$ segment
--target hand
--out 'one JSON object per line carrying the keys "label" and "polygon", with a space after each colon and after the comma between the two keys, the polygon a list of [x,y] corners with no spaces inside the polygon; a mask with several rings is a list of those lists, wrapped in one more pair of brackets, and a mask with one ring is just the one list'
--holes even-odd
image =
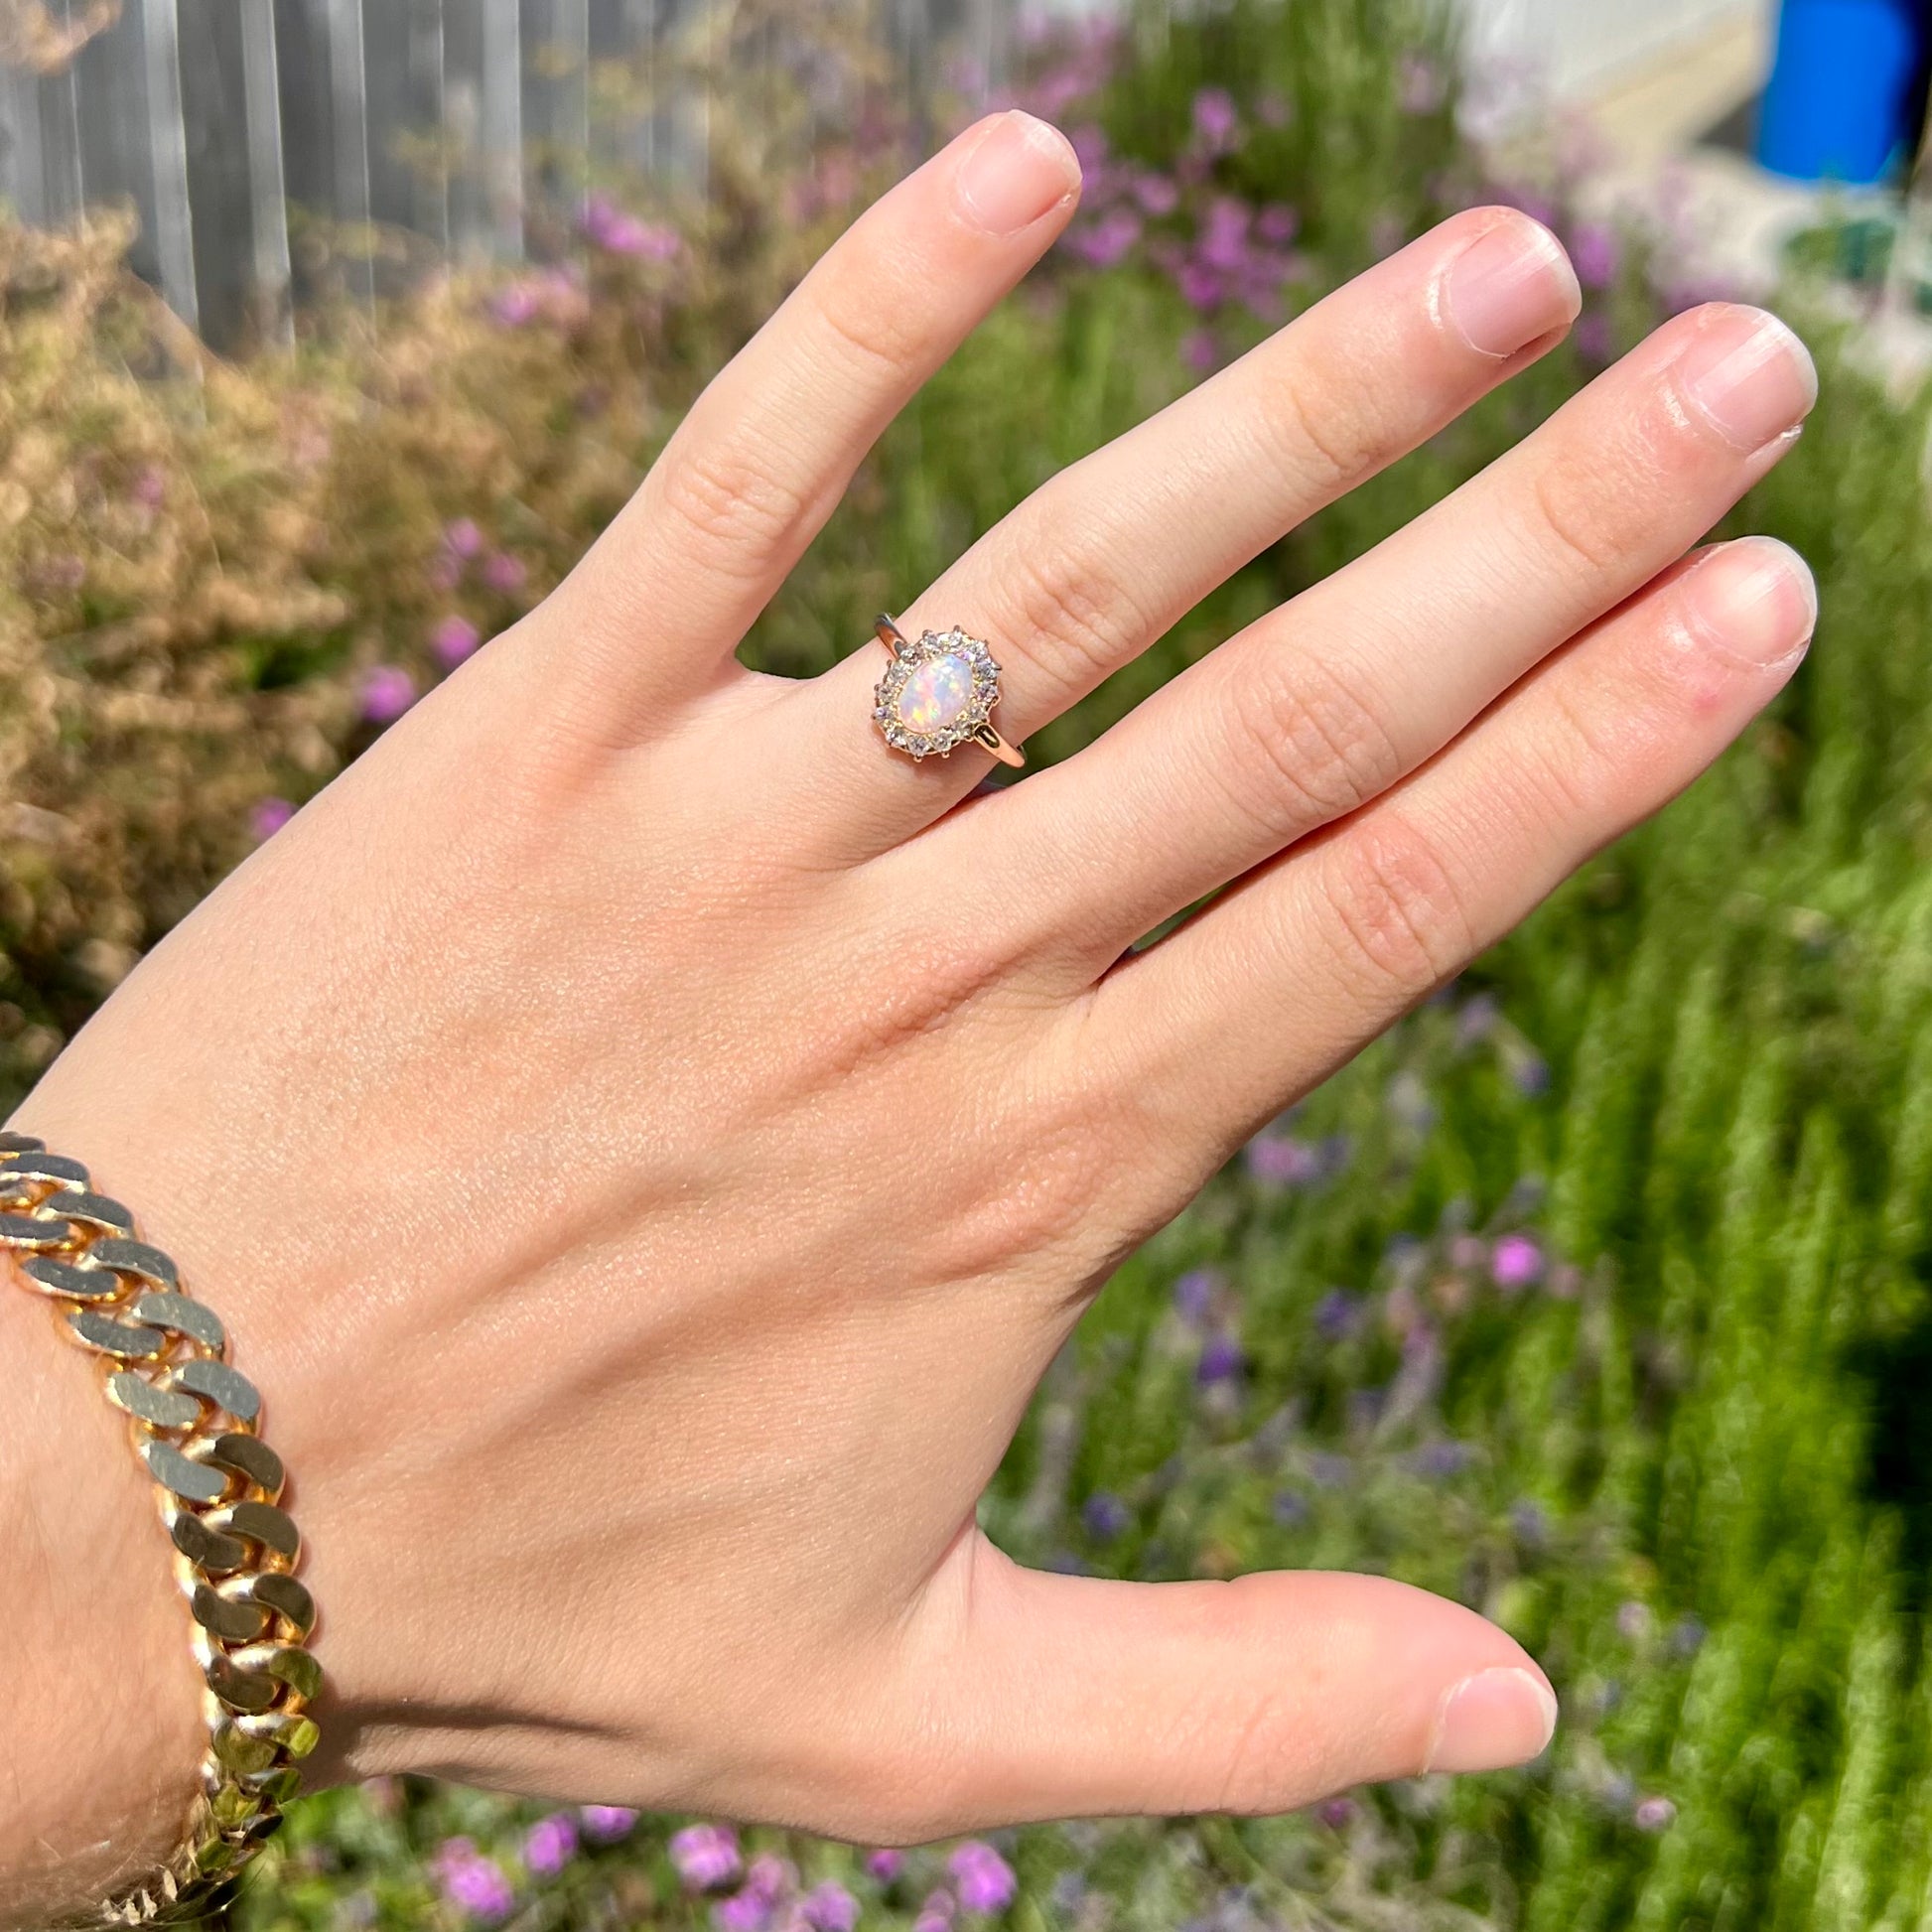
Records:
{"label": "hand", "polygon": [[[917,1840],[995,1821],[1140,1811],[1283,1810],[1362,1779],[1515,1763],[1545,1745],[1556,1703],[1532,1660],[1472,1612],[1382,1580],[1326,1574],[1144,1587],[1024,1572],[983,1540],[973,1510],[1046,1365],[1118,1261],[1183,1205],[1243,1139],[1505,930],[1582,860],[1694,777],[1791,675],[1814,620],[1804,566],[1765,540],[1683,553],[1786,448],[1813,395],[1803,348],[1766,315],[1717,306],[1675,320],[1502,461],[1368,555],[1226,642],[1074,759],[981,797],[982,753],[916,764],[886,747],[871,718],[879,645],[802,684],[748,673],[732,654],[894,413],[1051,241],[1073,207],[1077,169],[1059,137],[1017,114],[976,126],[868,212],[700,400],[628,506],[550,601],[433,693],[156,950],[48,1074],[15,1123],[85,1159],[227,1320],[293,1474],[319,1603],[330,1772],[419,1771],[567,1797],[783,1821],[862,1841]],[[1017,741],[1072,704],[1281,533],[1428,436],[1562,336],[1579,300],[1558,244],[1522,214],[1486,208],[1452,218],[1017,508],[899,617],[987,636],[1006,671],[999,727]],[[89,1530],[46,1519],[50,1604],[85,1589],[151,1663],[186,1647],[139,1480],[103,1422],[73,1420],[67,1479],[98,1482]],[[183,1789],[194,1762],[193,1671],[175,1661],[136,1689],[180,1685],[179,1722],[90,1780]],[[77,1419],[92,1399],[78,1365],[12,1315],[7,1342]],[[1228,882],[1239,882],[1158,946],[1122,960],[1139,936]]]}

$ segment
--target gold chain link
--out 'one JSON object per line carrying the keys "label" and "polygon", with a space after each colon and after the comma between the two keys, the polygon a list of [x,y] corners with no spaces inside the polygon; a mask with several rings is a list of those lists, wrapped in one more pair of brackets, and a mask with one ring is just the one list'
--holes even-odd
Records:
{"label": "gold chain link", "polygon": [[261,1402],[255,1387],[228,1363],[225,1331],[213,1312],[184,1290],[172,1259],[140,1240],[128,1209],[92,1190],[87,1170],[29,1136],[0,1132],[0,1249],[10,1253],[18,1282],[54,1303],[68,1336],[97,1357],[108,1401],[128,1416],[136,1449],[152,1478],[193,1621],[193,1647],[202,1671],[208,1743],[184,1843],[158,1877],[114,1895],[86,1923],[98,1925],[176,1924],[220,1915],[234,1876],[278,1826],[319,1734],[306,1710],[321,1688],[321,1669],[306,1647],[317,1615],[310,1593],[294,1575],[301,1552],[296,1526],[280,1506],[284,1467],[259,1435]]}

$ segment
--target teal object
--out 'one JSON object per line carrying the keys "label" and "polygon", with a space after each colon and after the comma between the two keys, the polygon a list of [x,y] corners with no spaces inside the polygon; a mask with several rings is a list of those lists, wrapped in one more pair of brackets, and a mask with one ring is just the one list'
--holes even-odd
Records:
{"label": "teal object", "polygon": [[1916,110],[1927,42],[1925,7],[1916,0],[1782,0],[1776,60],[1762,102],[1756,155],[1766,170],[1800,180],[1865,185],[1885,179],[1916,139]]}

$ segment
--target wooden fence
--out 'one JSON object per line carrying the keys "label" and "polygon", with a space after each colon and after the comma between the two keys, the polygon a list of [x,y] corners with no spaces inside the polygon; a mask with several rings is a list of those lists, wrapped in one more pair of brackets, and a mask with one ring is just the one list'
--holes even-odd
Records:
{"label": "wooden fence", "polygon": [[[132,261],[182,317],[215,343],[286,336],[302,282],[301,224],[307,214],[364,233],[389,232],[459,256],[519,257],[534,207],[582,193],[600,143],[618,143],[621,162],[702,190],[708,142],[708,88],[696,79],[616,128],[595,122],[591,79],[605,62],[623,61],[648,82],[654,62],[687,59],[693,42],[731,29],[731,0],[120,0],[119,16],[53,70],[0,65],[0,195],[30,223],[63,225],[100,203],[131,199],[141,223]],[[914,87],[926,86],[939,49],[953,48],[986,84],[996,84],[1005,61],[1012,0],[802,0],[825,15],[861,7]],[[359,293],[375,288],[374,250],[343,258]],[[38,0],[54,26],[83,22],[83,0]]]}

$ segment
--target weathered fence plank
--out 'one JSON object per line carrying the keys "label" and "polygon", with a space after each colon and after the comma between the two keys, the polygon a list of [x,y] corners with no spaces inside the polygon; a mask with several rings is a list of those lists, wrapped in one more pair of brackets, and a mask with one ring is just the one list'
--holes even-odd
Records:
{"label": "weathered fence plank", "polygon": [[363,8],[362,19],[369,211],[370,219],[423,236],[440,248],[448,243],[448,198],[444,164],[438,155],[444,112],[443,60],[443,13],[441,0],[383,0]]}
{"label": "weathered fence plank", "polygon": [[481,153],[483,163],[488,231],[498,255],[514,259],[524,250],[524,140],[522,114],[522,44],[519,0],[482,0],[483,65],[482,82]]}
{"label": "weathered fence plank", "polygon": [[[79,218],[84,204],[80,134],[78,83],[75,68],[71,65],[67,71],[42,77],[38,82],[39,117],[41,129],[41,178],[45,220],[54,225],[66,225]],[[58,11],[63,20],[67,19],[67,0],[60,0]]]}
{"label": "weathered fence plank", "polygon": [[262,340],[284,344],[292,339],[292,274],[273,0],[241,0],[240,18],[243,64],[243,88],[247,126],[249,228],[253,258],[253,320]]}
{"label": "weathered fence plank", "polygon": [[41,82],[39,76],[25,69],[0,69],[0,88],[4,88],[4,100],[0,102],[0,194],[25,222],[40,224],[47,222],[42,147],[43,139],[40,104]]}
{"label": "weathered fence plank", "polygon": [[589,157],[589,0],[521,0],[520,16],[522,86],[521,109],[525,151],[524,178],[527,190],[559,211],[571,214],[582,202]]}
{"label": "weathered fence plank", "polygon": [[253,332],[259,276],[251,186],[254,160],[250,145],[244,22],[250,8],[232,0],[176,0],[179,43],[179,73],[191,238],[191,266],[201,327],[212,341],[240,341]]}
{"label": "weathered fence plank", "polygon": [[[517,259],[538,239],[556,246],[597,176],[640,170],[699,196],[707,191],[714,66],[729,32],[735,57],[766,60],[777,87],[791,39],[777,22],[749,32],[727,0],[124,0],[122,15],[54,75],[0,69],[0,192],[27,220],[65,224],[105,200],[131,199],[140,223],[131,263],[213,341],[288,340],[294,301],[332,287],[368,299],[427,251]],[[1004,79],[1011,0],[839,0],[881,20],[914,104],[963,67],[982,90]],[[599,70],[623,74],[621,115],[598,111]],[[45,0],[60,21],[74,0]]]}
{"label": "weathered fence plank", "polygon": [[70,112],[73,168],[70,186],[50,174],[49,219],[62,224],[79,218],[85,207],[130,200],[140,227],[129,256],[138,273],[157,283],[162,278],[153,149],[149,136],[149,69],[144,6],[135,0],[112,25],[83,48],[65,75],[50,75],[43,88],[43,127],[56,126],[63,148],[69,137],[60,108]]}

